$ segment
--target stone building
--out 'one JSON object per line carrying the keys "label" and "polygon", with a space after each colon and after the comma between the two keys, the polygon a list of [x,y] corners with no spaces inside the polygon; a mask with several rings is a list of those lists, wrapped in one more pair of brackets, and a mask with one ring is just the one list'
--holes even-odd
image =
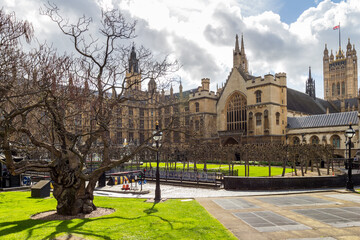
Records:
{"label": "stone building", "polygon": [[332,51],[329,58],[328,51],[326,43],[325,45],[323,60],[324,93],[325,100],[341,100],[348,99],[357,98],[358,88],[358,74],[357,57],[355,47],[355,45],[352,46],[349,37],[346,52],[346,56],[340,46],[337,52],[335,58]]}
{"label": "stone building", "polygon": [[[201,78],[201,86],[184,92],[180,83],[178,94],[174,92],[172,85],[167,95],[163,89],[159,91],[154,80],[149,81],[147,90],[142,89],[136,55],[134,48],[131,53],[129,63],[129,71],[126,76],[127,85],[131,87],[126,94],[140,94],[148,96],[147,100],[141,101],[128,101],[120,108],[121,114],[112,132],[112,137],[116,143],[122,144],[125,138],[130,142],[141,143],[150,136],[155,127],[155,122],[159,120],[161,128],[165,128],[171,123],[176,126],[182,126],[196,133],[196,137],[204,141],[216,142],[223,144],[259,143],[268,142],[286,142],[292,144],[304,143],[325,144],[333,144],[337,155],[344,157],[346,148],[345,144],[346,140],[343,133],[351,121],[356,132],[354,139],[356,149],[358,145],[359,133],[357,79],[357,59],[355,47],[348,43],[346,57],[340,47],[335,60],[332,53],[328,56],[327,45],[324,52],[324,78],[325,100],[315,97],[315,81],[312,77],[310,67],[305,93],[287,87],[287,77],[286,73],[267,74],[262,77],[249,74],[244,40],[242,35],[240,46],[237,34],[233,54],[233,66],[224,84],[214,92],[210,90],[210,78]],[[175,131],[168,134],[165,139],[173,144],[183,144],[188,142],[188,135]]]}

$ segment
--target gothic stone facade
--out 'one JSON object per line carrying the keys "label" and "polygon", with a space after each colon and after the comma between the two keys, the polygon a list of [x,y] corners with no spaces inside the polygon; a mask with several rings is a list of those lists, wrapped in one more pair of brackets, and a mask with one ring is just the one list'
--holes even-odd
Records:
{"label": "gothic stone facade", "polygon": [[[176,122],[197,133],[197,137],[204,141],[210,141],[222,144],[260,143],[267,142],[287,142],[291,144],[303,143],[333,144],[337,150],[338,156],[345,156],[344,132],[351,120],[357,134],[353,139],[357,148],[357,140],[359,136],[359,123],[357,115],[358,102],[357,85],[357,71],[356,52],[349,42],[347,48],[346,59],[340,48],[335,61],[332,53],[328,59],[326,47],[324,53],[324,86],[326,90],[325,100],[315,97],[315,81],[311,76],[311,69],[309,69],[309,78],[306,85],[306,94],[287,87],[287,78],[286,73],[268,74],[263,77],[252,76],[248,71],[248,61],[246,57],[243,36],[239,47],[238,35],[236,36],[233,54],[233,67],[224,85],[217,88],[216,92],[210,91],[210,79],[203,78],[198,88],[183,92],[180,84],[178,93],[174,93],[171,86],[170,93],[165,95],[164,90],[158,93],[156,84],[153,80],[149,81],[148,91],[142,91],[140,83],[133,86],[133,90],[147,94],[155,92],[152,98],[144,102],[133,102],[129,101],[121,108],[122,114],[112,134],[115,141],[120,144],[126,137],[129,142],[141,142],[146,138],[150,136],[155,127],[155,121],[160,121],[160,126],[164,127],[171,122]],[[173,132],[164,138],[175,145],[188,142],[186,134]],[[136,77],[137,65],[136,54],[132,53],[129,62],[132,73]],[[332,94],[334,85],[336,91]],[[336,87],[340,86],[340,93]],[[344,114],[351,111],[350,115]],[[134,81],[132,77],[129,81]]]}

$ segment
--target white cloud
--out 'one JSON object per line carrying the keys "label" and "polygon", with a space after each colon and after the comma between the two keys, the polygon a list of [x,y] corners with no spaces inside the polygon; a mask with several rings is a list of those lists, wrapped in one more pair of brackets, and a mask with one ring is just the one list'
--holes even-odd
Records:
{"label": "white cloud", "polygon": [[[55,0],[62,11],[73,18],[81,17],[84,13],[89,16],[100,16],[100,8],[110,9],[119,8],[130,18],[138,20],[136,44],[142,44],[152,50],[156,56],[170,54],[181,61],[183,68],[176,74],[181,76],[185,90],[199,85],[201,77],[210,77],[212,83],[211,88],[215,89],[216,83],[220,83],[225,81],[232,66],[232,52],[235,40],[235,34],[244,34],[245,46],[251,71],[255,75],[262,75],[281,71],[287,73],[289,87],[304,91],[309,66],[312,67],[313,76],[316,80],[317,96],[323,96],[322,69],[322,61],[324,45],[328,43],[328,48],[336,50],[338,45],[338,33],[331,28],[341,22],[342,44],[344,48],[349,36],[352,43],[358,43],[360,39],[360,7],[359,0],[350,0],[339,3],[334,3],[329,0],[319,1],[317,7],[309,8],[298,17],[297,21],[289,25],[283,22],[277,13],[282,6],[285,0],[232,0],[228,1],[216,0],[204,0],[200,1],[186,0],[181,1],[159,0],[93,0],[65,1]],[[36,33],[40,39],[49,41],[62,50],[71,49],[70,41],[60,33],[56,26],[47,18],[39,16],[38,11],[40,4],[37,0],[5,0],[4,9],[10,11],[16,11],[17,15],[34,23]]]}

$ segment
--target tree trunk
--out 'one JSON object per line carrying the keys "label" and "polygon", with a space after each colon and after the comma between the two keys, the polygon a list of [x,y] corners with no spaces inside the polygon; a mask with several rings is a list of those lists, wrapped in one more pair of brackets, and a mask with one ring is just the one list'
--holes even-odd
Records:
{"label": "tree trunk", "polygon": [[81,213],[90,213],[97,208],[95,206],[93,203],[93,191],[95,187],[97,179],[91,180],[86,188],[85,181],[78,177],[79,172],[75,170],[70,168],[69,164],[62,164],[55,167],[51,173],[51,178],[54,182],[53,184],[54,188],[53,195],[57,201],[57,213],[61,215],[75,215]]}
{"label": "tree trunk", "polygon": [[284,159],[283,157],[283,166],[282,164],[283,169],[282,173],[282,177],[284,177],[286,172],[287,159],[287,155]]}

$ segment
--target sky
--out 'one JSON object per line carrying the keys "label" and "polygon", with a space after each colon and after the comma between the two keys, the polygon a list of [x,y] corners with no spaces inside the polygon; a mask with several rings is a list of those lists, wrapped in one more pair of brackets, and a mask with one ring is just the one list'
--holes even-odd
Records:
{"label": "sky", "polygon": [[[311,66],[312,76],[316,82],[316,96],[323,98],[323,68],[322,61],[325,44],[335,52],[338,48],[338,31],[332,28],[341,23],[342,49],[346,49],[348,38],[358,51],[360,46],[360,0],[229,0],[184,0],[180,1],[166,0],[53,0],[64,16],[74,20],[84,15],[91,17],[96,21],[101,16],[101,9],[119,9],[129,21],[137,20],[136,32],[137,38],[133,40],[136,46],[142,45],[151,50],[156,57],[162,58],[167,55],[172,59],[178,59],[182,67],[173,77],[182,81],[184,90],[195,88],[200,85],[202,78],[210,78],[211,83],[210,88],[216,92],[216,86],[225,83],[233,64],[232,53],[235,43],[235,36],[243,34],[245,49],[251,74],[255,76],[261,76],[270,73],[286,72],[288,87],[305,93],[305,83]],[[0,0],[1,5],[6,12],[14,11],[19,19],[25,19],[33,23],[36,36],[40,42],[49,42],[60,51],[72,52],[73,48],[69,39],[63,35],[54,23],[48,17],[39,15],[39,8],[49,0]],[[175,85],[174,92],[178,91]]]}

